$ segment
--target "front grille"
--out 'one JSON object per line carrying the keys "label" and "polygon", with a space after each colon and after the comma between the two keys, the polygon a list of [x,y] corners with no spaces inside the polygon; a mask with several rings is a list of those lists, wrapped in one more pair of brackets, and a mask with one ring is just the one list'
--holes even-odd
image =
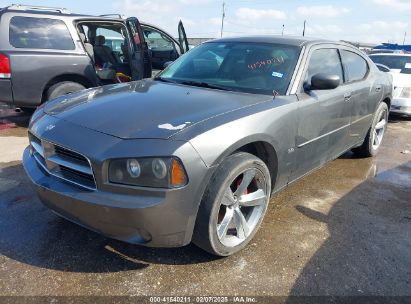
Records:
{"label": "front grille", "polygon": [[54,147],[56,155],[58,155],[62,157],[70,159],[73,161],[82,163],[86,165],[90,164],[89,163],[87,159],[83,156],[77,153],[67,149],[59,146],[56,146]]}
{"label": "front grille", "polygon": [[94,175],[89,161],[85,156],[66,148],[40,139],[31,133],[29,133],[30,144],[32,153],[39,165],[50,174],[56,177],[81,187],[91,190],[96,190],[96,185]]}

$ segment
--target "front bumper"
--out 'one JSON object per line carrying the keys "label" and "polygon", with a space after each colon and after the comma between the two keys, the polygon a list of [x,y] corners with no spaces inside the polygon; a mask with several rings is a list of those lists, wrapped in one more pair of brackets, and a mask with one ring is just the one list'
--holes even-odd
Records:
{"label": "front bumper", "polygon": [[136,195],[118,194],[84,189],[48,174],[36,161],[27,147],[23,155],[23,165],[34,185],[37,193],[43,204],[59,215],[82,226],[111,238],[135,244],[140,244],[155,247],[177,247],[186,245],[190,242],[195,221],[196,208],[192,208],[197,204],[194,196],[187,196],[187,189],[152,192],[148,191],[144,194]]}
{"label": "front bumper", "polygon": [[394,98],[391,105],[390,112],[398,114],[407,115],[411,115],[411,99],[407,98]]}
{"label": "front bumper", "polygon": [[[87,157],[90,161],[96,184],[95,190],[90,190],[53,175],[41,165],[32,153],[29,146],[25,151],[23,157],[23,165],[34,185],[41,201],[48,207],[60,215],[76,223],[109,237],[127,242],[155,247],[178,247],[188,244],[191,240],[198,208],[204,191],[212,172],[204,163],[190,143],[181,141],[147,139],[129,140],[123,140],[95,131],[43,114],[39,111],[34,114],[30,127],[30,131],[43,140],[68,147]],[[164,155],[175,156],[182,160],[189,180],[186,186],[176,189],[161,189],[115,185],[108,182],[107,171],[109,159],[137,157],[160,156]]]}

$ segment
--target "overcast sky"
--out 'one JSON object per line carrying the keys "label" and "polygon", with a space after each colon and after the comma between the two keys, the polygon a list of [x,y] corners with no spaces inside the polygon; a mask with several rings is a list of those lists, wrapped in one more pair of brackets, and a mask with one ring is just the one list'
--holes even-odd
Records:
{"label": "overcast sky", "polygon": [[[344,1],[308,0],[226,0],[226,16],[224,30],[224,36],[235,36],[247,34],[280,34],[284,23],[286,35],[302,35],[303,21],[307,20],[306,35],[315,37],[379,43],[388,42],[403,43],[404,32],[408,32],[406,43],[411,44],[411,0],[348,0]],[[119,13],[129,16],[134,16],[144,21],[158,25],[173,34],[177,35],[177,21],[183,19],[188,37],[219,37],[220,33],[222,4],[222,0],[99,0],[56,0],[34,1],[26,0],[21,2],[37,5],[41,5],[65,7],[76,13],[98,14]],[[1,7],[19,1],[8,1],[0,0]]]}

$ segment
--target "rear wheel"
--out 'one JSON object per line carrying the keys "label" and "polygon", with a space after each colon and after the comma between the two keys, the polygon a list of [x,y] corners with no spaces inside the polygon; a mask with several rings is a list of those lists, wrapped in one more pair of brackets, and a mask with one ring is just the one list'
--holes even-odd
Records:
{"label": "rear wheel", "polygon": [[256,233],[264,217],[268,204],[271,191],[271,182],[269,170],[262,160],[248,153],[241,152],[230,156],[221,164],[211,181],[204,195],[198,214],[193,238],[193,242],[198,246],[207,251],[213,254],[221,256],[228,256],[237,252],[246,246]]}
{"label": "rear wheel", "polygon": [[357,155],[366,157],[375,156],[378,152],[381,146],[382,142],[387,126],[388,122],[388,118],[389,112],[387,104],[383,102],[381,102],[378,107],[373,120],[372,124],[362,145],[359,147],[353,149],[351,151]]}
{"label": "rear wheel", "polygon": [[69,81],[65,81],[53,85],[47,90],[46,99],[47,101],[64,95],[76,92],[82,90],[86,89],[84,86],[78,83]]}

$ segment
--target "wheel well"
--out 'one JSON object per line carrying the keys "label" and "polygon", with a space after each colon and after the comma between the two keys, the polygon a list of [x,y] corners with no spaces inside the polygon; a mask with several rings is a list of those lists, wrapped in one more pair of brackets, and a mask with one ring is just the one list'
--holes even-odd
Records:
{"label": "wheel well", "polygon": [[68,81],[75,82],[80,84],[87,88],[89,88],[93,86],[91,82],[85,77],[80,75],[72,74],[66,74],[64,75],[60,75],[50,80],[45,87],[42,94],[42,102],[46,101],[47,92],[50,87],[56,84],[61,82]]}
{"label": "wheel well", "polygon": [[386,97],[388,98],[385,98],[382,102],[386,103],[388,107],[388,109],[390,109],[391,103],[391,102],[390,98]]}
{"label": "wheel well", "polygon": [[234,153],[239,152],[246,152],[251,154],[261,159],[267,166],[269,170],[271,176],[271,180],[272,188],[273,190],[277,178],[278,168],[278,161],[277,154],[273,146],[269,143],[262,141],[257,142],[253,142],[243,146],[236,150]]}

